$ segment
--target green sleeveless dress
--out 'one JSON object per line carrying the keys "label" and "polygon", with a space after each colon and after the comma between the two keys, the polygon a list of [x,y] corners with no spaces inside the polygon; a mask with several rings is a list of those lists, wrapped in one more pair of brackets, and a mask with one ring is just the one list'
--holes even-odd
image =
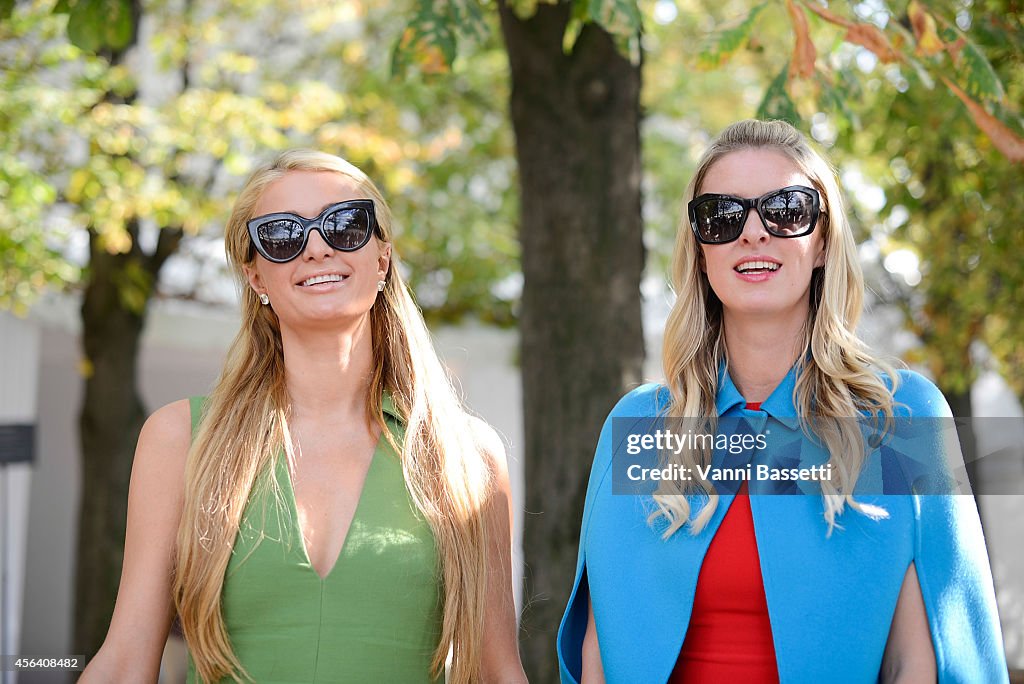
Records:
{"label": "green sleeveless dress", "polygon": [[[291,481],[283,452],[274,465],[284,507],[277,506],[270,487],[269,468],[253,486],[225,575],[221,605],[230,641],[238,659],[254,681],[263,684],[350,682],[432,682],[430,664],[439,639],[443,604],[439,564],[432,532],[409,498],[399,458],[382,433],[374,454],[354,516],[337,561],[326,578],[320,579],[308,559],[300,531]],[[383,405],[387,426],[399,445],[405,429],[387,395]],[[203,398],[191,398],[193,431],[198,423]],[[200,682],[190,657],[188,684]]]}

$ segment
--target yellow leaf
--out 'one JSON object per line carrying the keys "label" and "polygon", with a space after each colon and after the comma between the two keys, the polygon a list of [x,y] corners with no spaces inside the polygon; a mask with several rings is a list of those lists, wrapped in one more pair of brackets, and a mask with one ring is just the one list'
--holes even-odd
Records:
{"label": "yellow leaf", "polygon": [[901,61],[901,56],[893,47],[883,32],[872,24],[858,23],[853,25],[848,29],[844,39],[848,42],[862,46],[874,53],[881,63],[889,63]]}
{"label": "yellow leaf", "polygon": [[1006,158],[1015,163],[1024,162],[1024,139],[1018,136],[1008,127],[995,117],[988,113],[982,105],[976,102],[952,81],[943,75],[942,79],[950,90],[962,101],[978,128],[991,140],[993,144]]}
{"label": "yellow leaf", "polygon": [[130,235],[120,226],[115,222],[109,222],[108,229],[103,232],[100,236],[101,245],[108,253],[115,254],[119,254],[126,253],[131,250],[132,242]]}
{"label": "yellow leaf", "polygon": [[816,51],[813,43],[810,38],[807,20],[802,8],[798,7],[793,0],[786,0],[786,6],[792,22],[795,34],[795,41],[793,57],[791,63],[790,76],[797,78],[808,78],[814,74],[814,66],[816,58]]}
{"label": "yellow leaf", "polygon": [[422,72],[426,74],[440,74],[448,71],[448,65],[443,52],[439,47],[432,45],[427,46],[423,46],[417,55],[417,61]]}
{"label": "yellow leaf", "polygon": [[931,56],[942,52],[945,46],[937,34],[936,21],[922,6],[917,0],[911,0],[907,9],[917,44],[915,53],[919,56]]}
{"label": "yellow leaf", "polygon": [[73,203],[80,204],[85,198],[86,194],[85,190],[88,183],[92,177],[90,172],[86,169],[81,168],[75,170],[69,178],[66,193],[68,199]]}
{"label": "yellow leaf", "polygon": [[873,24],[855,22],[844,18],[829,11],[824,7],[816,3],[805,0],[805,6],[819,16],[830,23],[848,29],[844,39],[848,42],[864,47],[874,53],[882,63],[901,61],[902,57],[893,47],[886,35]]}

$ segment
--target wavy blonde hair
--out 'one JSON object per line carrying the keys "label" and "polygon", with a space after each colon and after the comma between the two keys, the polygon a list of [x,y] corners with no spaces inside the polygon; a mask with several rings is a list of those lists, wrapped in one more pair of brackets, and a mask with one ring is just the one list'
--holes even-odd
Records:
{"label": "wavy blonde hair", "polygon": [[[271,307],[261,305],[256,294],[247,284],[242,267],[256,259],[246,227],[265,188],[290,171],[326,171],[345,175],[373,200],[382,240],[390,243],[393,218],[381,192],[361,170],[334,155],[308,150],[291,150],[254,171],[237,198],[225,230],[226,254],[241,287],[242,326],[228,353],[223,372],[208,399],[202,421],[191,446],[186,467],[185,504],[177,538],[173,591],[175,603],[197,672],[204,681],[250,678],[233,651],[220,607],[225,572],[251,488],[282,448],[293,458],[288,422],[290,412],[279,323]],[[432,676],[441,676],[450,648],[453,656],[449,682],[465,683],[477,680],[482,648],[485,543],[481,509],[490,484],[490,470],[471,438],[467,416],[432,345],[426,326],[397,268],[394,254],[385,287],[370,310],[373,367],[366,415],[392,440],[382,413],[382,394],[387,389],[406,424],[404,443],[397,446],[408,491],[433,532],[440,562],[444,601],[441,636],[432,660]],[[282,496],[274,478],[270,478],[278,502]]]}
{"label": "wavy blonde hair", "polygon": [[[792,125],[781,121],[744,120],[727,127],[704,153],[686,192],[684,206],[700,192],[708,170],[719,160],[732,152],[751,148],[772,150],[786,156],[813,184],[821,195],[821,212],[817,229],[823,232],[825,265],[814,270],[811,278],[809,315],[803,329],[803,348],[810,353],[799,356],[793,400],[803,431],[818,436],[829,451],[832,470],[839,477],[821,482],[825,518],[830,533],[845,505],[873,517],[886,517],[884,509],[855,501],[851,496],[863,464],[863,438],[850,420],[864,411],[880,417],[889,428],[893,419],[893,395],[898,377],[891,365],[873,355],[854,332],[863,308],[864,282],[835,170]],[[728,362],[722,306],[700,266],[701,252],[685,212],[676,236],[671,279],[677,297],[666,324],[662,365],[672,398],[665,415],[683,418],[711,417],[714,427],[720,367]],[[686,489],[678,483],[664,481],[654,496],[657,507],[649,521],[664,519],[666,539],[689,522],[692,534],[698,533],[709,523],[719,500],[709,483],[701,482],[698,489]],[[711,463],[709,451],[683,451],[674,461],[690,468]],[[707,502],[694,512],[688,494],[705,494]],[[877,370],[890,377],[891,387],[887,386]]]}

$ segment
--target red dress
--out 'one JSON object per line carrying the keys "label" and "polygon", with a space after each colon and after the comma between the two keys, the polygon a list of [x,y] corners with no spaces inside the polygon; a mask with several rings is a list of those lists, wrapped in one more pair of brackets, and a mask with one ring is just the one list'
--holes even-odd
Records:
{"label": "red dress", "polygon": [[[710,544],[699,573],[690,621],[685,640],[675,667],[669,679],[669,684],[702,684],[722,682],[741,682],[745,684],[776,684],[779,679],[747,487],[744,481]],[[759,410],[760,404],[748,404],[747,409]]]}

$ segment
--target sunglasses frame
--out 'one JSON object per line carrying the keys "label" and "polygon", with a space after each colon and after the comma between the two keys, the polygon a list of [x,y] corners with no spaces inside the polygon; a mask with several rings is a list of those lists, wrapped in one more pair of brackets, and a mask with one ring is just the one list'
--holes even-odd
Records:
{"label": "sunglasses frame", "polygon": [[[278,212],[255,217],[246,222],[252,246],[259,255],[272,263],[287,263],[299,257],[304,251],[308,243],[310,232],[315,228],[328,246],[338,251],[351,252],[357,251],[368,243],[371,236],[381,234],[376,218],[373,199],[353,199],[332,204],[327,207],[315,218],[306,218],[290,212]],[[323,222],[326,217],[345,208],[353,208],[366,210],[369,222],[369,228],[364,239],[355,247],[337,247],[326,236],[323,229]],[[274,220],[292,220],[299,224],[303,231],[301,246],[294,256],[284,259],[274,258],[267,253],[259,236],[259,228]]]}
{"label": "sunglasses frame", "polygon": [[[736,240],[741,236],[750,211],[753,207],[767,232],[775,237],[786,238],[793,238],[802,237],[813,233],[820,216],[820,194],[816,188],[800,185],[793,185],[774,190],[756,198],[743,198],[731,195],[710,193],[701,195],[691,200],[687,206],[691,229],[699,243],[712,245],[727,244]],[[788,191],[799,191],[810,195],[812,199],[811,214],[811,221],[807,230],[798,234],[782,234],[774,231],[769,226],[761,209],[764,201],[776,195]],[[734,237],[728,240],[714,241],[703,239],[697,226],[696,215],[696,208],[705,202],[724,199],[732,201],[742,206],[743,212],[740,232]]]}

